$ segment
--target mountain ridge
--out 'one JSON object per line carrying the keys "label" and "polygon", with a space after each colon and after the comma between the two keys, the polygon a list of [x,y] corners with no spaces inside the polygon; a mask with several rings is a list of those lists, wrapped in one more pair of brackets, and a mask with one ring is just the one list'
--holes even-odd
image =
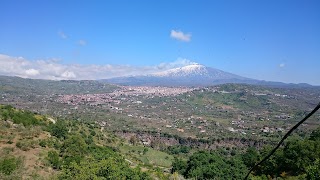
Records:
{"label": "mountain ridge", "polygon": [[164,71],[151,74],[149,76],[167,77],[169,76],[174,77],[193,76],[195,75],[200,76],[204,76],[217,79],[235,78],[239,78],[242,79],[243,77],[229,73],[216,69],[204,66],[205,65],[197,64],[193,64],[189,65],[178,68],[171,69]]}
{"label": "mountain ridge", "polygon": [[231,83],[239,83],[256,84],[259,80],[252,79],[244,77],[227,72],[217,69],[205,66],[200,64],[195,63],[185,66],[171,69],[160,72],[144,75],[133,76],[121,77],[106,79],[101,80],[101,81],[115,84],[124,85],[151,86],[206,86],[222,84]]}
{"label": "mountain ridge", "polygon": [[118,77],[98,80],[102,82],[120,85],[143,86],[167,86],[172,87],[183,86],[187,87],[206,86],[211,86],[215,85],[232,83],[241,84],[261,85],[265,86],[278,87],[312,87],[312,85],[305,83],[297,83],[299,84],[291,83],[287,83],[272,81],[260,80],[244,77],[231,73],[221,70],[206,66],[196,63],[177,68],[170,69],[160,72],[153,73],[145,75],[129,76]]}

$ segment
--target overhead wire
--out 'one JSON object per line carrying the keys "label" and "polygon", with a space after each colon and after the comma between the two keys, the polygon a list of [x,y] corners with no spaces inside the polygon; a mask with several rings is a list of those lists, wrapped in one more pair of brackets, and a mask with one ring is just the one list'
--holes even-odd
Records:
{"label": "overhead wire", "polygon": [[253,170],[254,170],[260,165],[272,156],[281,145],[288,136],[303,123],[316,112],[320,109],[320,101],[317,106],[306,116],[294,126],[287,132],[279,142],[275,148],[263,159],[252,167],[247,174],[244,179],[244,180],[248,180],[247,179]]}

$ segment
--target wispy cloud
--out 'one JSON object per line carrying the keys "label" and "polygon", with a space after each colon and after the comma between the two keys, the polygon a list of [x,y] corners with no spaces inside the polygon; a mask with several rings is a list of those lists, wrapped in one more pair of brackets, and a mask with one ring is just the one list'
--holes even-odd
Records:
{"label": "wispy cloud", "polygon": [[283,68],[287,65],[284,63],[283,63],[279,64],[280,69],[281,68]]}
{"label": "wispy cloud", "polygon": [[62,31],[58,31],[58,33],[59,37],[63,39],[67,39],[69,37]]}
{"label": "wispy cloud", "polygon": [[0,75],[17,76],[26,78],[47,79],[56,80],[69,79],[82,80],[87,79],[89,80],[102,79],[123,76],[140,75],[144,75],[158,72],[166,70],[173,68],[181,67],[186,65],[195,64],[195,62],[187,59],[179,58],[173,62],[167,62],[152,66],[142,66],[120,65],[112,65],[108,64],[104,65],[98,65],[64,64],[60,61],[55,59],[31,61],[21,57],[13,57],[6,55],[0,54]]}
{"label": "wispy cloud", "polygon": [[188,59],[182,58],[178,58],[176,61],[172,62],[168,62],[160,63],[160,64],[156,66],[159,70],[165,70],[175,68],[181,67],[193,64],[197,64],[197,63],[192,61]]}
{"label": "wispy cloud", "polygon": [[187,33],[189,34],[187,34],[181,31],[177,30],[171,30],[170,37],[181,41],[187,42],[191,41],[191,34]]}
{"label": "wispy cloud", "polygon": [[81,46],[84,46],[88,43],[84,40],[80,40],[76,43]]}
{"label": "wispy cloud", "polygon": [[41,73],[37,70],[32,68],[33,69],[27,69],[25,72],[26,75],[29,76],[36,76],[40,74]]}

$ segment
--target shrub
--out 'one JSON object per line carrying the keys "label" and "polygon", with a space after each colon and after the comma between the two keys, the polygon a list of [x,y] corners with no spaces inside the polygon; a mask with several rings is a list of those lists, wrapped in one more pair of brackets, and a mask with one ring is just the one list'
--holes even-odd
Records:
{"label": "shrub", "polygon": [[11,174],[22,165],[22,160],[21,158],[17,158],[13,156],[6,156],[8,157],[1,158],[0,161],[0,172],[6,175],[10,175]]}
{"label": "shrub", "polygon": [[58,138],[62,138],[65,139],[67,135],[68,131],[67,126],[67,124],[63,121],[60,120],[55,123],[56,124],[51,124],[48,129],[48,130],[51,134],[52,135]]}
{"label": "shrub", "polygon": [[31,148],[35,148],[36,146],[37,143],[38,145],[37,141],[31,140],[20,140],[22,141],[18,141],[16,144],[16,148],[17,147],[22,150],[25,151],[27,151]]}
{"label": "shrub", "polygon": [[29,150],[29,148],[25,141],[19,141],[16,143],[16,147],[17,147],[22,150],[25,151]]}
{"label": "shrub", "polygon": [[44,140],[40,140],[39,145],[42,147],[46,147],[46,141]]}
{"label": "shrub", "polygon": [[52,166],[54,169],[59,169],[61,165],[61,161],[60,161],[58,153],[55,151],[49,151],[48,154],[47,158],[49,162]]}
{"label": "shrub", "polygon": [[9,157],[11,158],[6,158],[1,161],[0,164],[0,171],[5,174],[8,175],[9,175],[15,170],[17,166],[15,160],[15,158],[13,157]]}

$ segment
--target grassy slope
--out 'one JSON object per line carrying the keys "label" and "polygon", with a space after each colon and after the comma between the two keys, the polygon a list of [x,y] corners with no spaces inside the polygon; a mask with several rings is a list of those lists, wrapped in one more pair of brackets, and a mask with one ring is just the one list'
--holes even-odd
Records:
{"label": "grassy slope", "polygon": [[[6,157],[12,157],[19,163],[16,163],[13,172],[8,175],[2,174],[1,163],[0,164],[0,179],[51,179],[61,172],[52,168],[47,158],[49,151],[55,150],[55,142],[57,142],[57,138],[53,136],[48,132],[44,131],[45,127],[50,123],[48,119],[43,116],[34,114],[33,117],[39,121],[42,125],[31,125],[25,126],[22,124],[14,124],[10,118],[7,120],[2,116],[5,110],[1,104],[0,107],[0,160]],[[131,167],[142,167],[143,170],[152,173],[157,173],[158,177],[164,175],[155,170],[156,167],[171,167],[173,157],[163,152],[147,148],[147,150],[143,155],[142,153],[145,148],[142,146],[133,146],[111,134],[100,129],[93,124],[88,123],[78,124],[80,123],[68,122],[69,133],[77,134],[81,134],[84,136],[88,136],[92,135],[94,143],[100,146],[112,147],[115,149],[120,149],[119,153],[128,163],[134,162]],[[14,109],[13,113],[24,113],[24,111]],[[44,146],[41,142],[45,142]]]}

